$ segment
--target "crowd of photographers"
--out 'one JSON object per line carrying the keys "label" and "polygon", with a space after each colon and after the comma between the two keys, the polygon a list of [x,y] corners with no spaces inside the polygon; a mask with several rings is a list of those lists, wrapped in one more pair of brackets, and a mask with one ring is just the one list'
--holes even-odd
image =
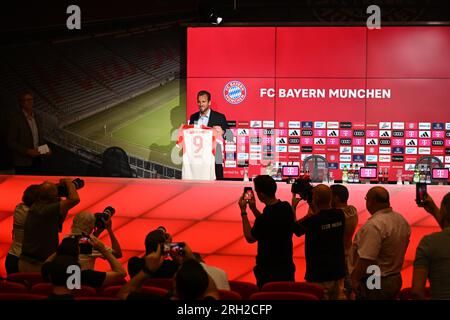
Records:
{"label": "crowd of photographers", "polygon": [[[243,234],[248,243],[257,242],[257,253],[254,273],[259,289],[268,282],[279,281],[295,281],[295,266],[293,256],[293,236],[305,236],[306,281],[320,285],[324,290],[324,299],[395,299],[402,286],[401,271],[411,232],[411,228],[403,216],[392,209],[388,191],[380,186],[369,189],[365,198],[367,211],[372,215],[354,236],[358,221],[358,215],[355,207],[348,204],[349,192],[344,185],[312,185],[308,179],[298,179],[292,186],[291,204],[276,197],[277,184],[271,177],[262,175],[254,179],[254,191],[247,187],[238,202],[242,219]],[[22,202],[15,207],[13,229],[13,240],[5,262],[7,275],[19,272],[41,272],[44,279],[54,284],[51,299],[72,299],[72,290],[66,285],[71,274],[66,271],[72,266],[78,266],[81,271],[81,284],[96,288],[123,283],[128,271],[130,278],[118,293],[120,299],[160,299],[161,296],[140,292],[148,277],[173,279],[173,287],[168,296],[177,299],[220,299],[219,290],[230,290],[227,273],[219,268],[205,264],[200,255],[193,252],[186,243],[174,243],[171,236],[163,226],[149,232],[145,239],[145,257],[133,257],[128,260],[127,272],[118,260],[123,254],[112,227],[114,208],[108,207],[100,213],[79,212],[74,216],[70,232],[59,242],[62,226],[70,209],[74,208],[80,201],[77,190],[84,186],[84,180],[61,179],[58,184],[47,181],[39,185],[30,185],[23,193]],[[425,297],[426,280],[430,281],[431,297],[435,299],[450,299],[450,255],[448,251],[450,239],[450,192],[443,199],[439,209],[430,196],[426,195],[424,203],[420,205],[433,215],[443,230],[424,237],[418,246],[414,266],[412,297],[420,299]],[[96,258],[106,259],[112,271],[104,272],[95,270]],[[303,200],[309,211],[304,217],[297,218],[296,209]],[[98,239],[102,232],[108,232],[111,248]],[[265,206],[261,213],[256,205],[256,196]],[[247,214],[249,208],[255,218],[252,224]]]}
{"label": "crowd of photographers", "polygon": [[[5,262],[6,271],[8,275],[19,272],[40,272],[45,280],[53,284],[53,292],[48,299],[62,300],[73,299],[73,290],[67,286],[71,273],[67,271],[76,266],[80,269],[81,284],[95,288],[124,283],[127,273],[118,259],[122,257],[121,247],[113,231],[112,224],[115,211],[114,207],[106,207],[103,212],[94,214],[83,211],[75,214],[69,234],[63,236],[59,243],[59,235],[69,210],[81,202],[77,190],[84,186],[84,181],[80,179],[61,179],[58,184],[46,181],[38,185],[30,185],[24,192],[21,203],[16,206],[14,213],[13,232],[13,240]],[[180,299],[199,299],[208,297],[219,300],[218,290],[230,290],[227,274],[222,269],[205,264],[199,253],[192,252],[187,243],[173,243],[171,235],[161,226],[149,232],[145,239],[145,254],[143,258],[131,257],[128,262],[128,273],[131,279],[117,295],[124,299],[160,299],[158,295],[139,293],[141,287],[148,277],[174,279],[174,285],[168,296]],[[95,270],[95,261],[98,257],[107,260],[111,271],[103,272]],[[107,231],[112,248],[107,247],[99,238],[100,234]]]}
{"label": "crowd of photographers", "polygon": [[[411,233],[411,227],[402,214],[395,212],[391,206],[389,192],[381,186],[372,187],[365,196],[366,208],[370,215],[369,219],[363,224],[355,235],[358,219],[356,207],[348,204],[349,194],[348,189],[343,185],[328,186],[323,184],[313,186],[307,177],[298,179],[293,183],[291,204],[276,197],[277,184],[270,176],[259,176],[254,179],[254,191],[246,187],[238,202],[241,211],[243,234],[248,243],[257,242],[258,247],[254,275],[260,288],[271,281],[293,281],[295,270],[293,259],[293,236],[305,236],[306,281],[320,285],[324,291],[324,299],[392,300],[398,298],[403,282],[401,272]],[[411,292],[411,298],[422,299],[426,297],[426,284],[429,279],[431,299],[450,299],[450,203],[450,192],[443,197],[440,209],[436,206],[431,196],[426,193],[418,206],[422,207],[436,219],[442,231],[425,236],[418,245],[415,258]],[[296,214],[297,206],[303,201],[308,207],[307,215],[298,219]],[[256,206],[255,196],[265,205],[262,214]],[[255,219],[252,226],[248,217],[247,208],[251,211]]]}

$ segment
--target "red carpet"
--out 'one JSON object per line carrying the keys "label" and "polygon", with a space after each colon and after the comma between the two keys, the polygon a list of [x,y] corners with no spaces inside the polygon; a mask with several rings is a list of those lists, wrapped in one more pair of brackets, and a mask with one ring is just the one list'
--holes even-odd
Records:
{"label": "red carpet", "polygon": [[[186,182],[177,180],[111,179],[109,178],[85,178],[85,187],[79,191],[81,203],[72,210],[64,225],[63,235],[69,232],[74,213],[81,211],[98,212],[110,205],[117,209],[113,221],[113,229],[121,244],[124,256],[120,261],[125,265],[131,256],[144,254],[144,238],[149,231],[163,224],[173,236],[173,241],[186,241],[192,249],[204,255],[207,263],[225,269],[231,280],[255,281],[252,271],[255,262],[256,244],[247,244],[242,235],[241,221],[237,201],[241,194],[244,186],[252,183],[234,182]],[[403,272],[404,287],[410,286],[412,275],[412,264],[418,242],[423,236],[439,230],[437,223],[423,210],[417,207],[414,201],[415,195],[415,186],[406,186],[388,185],[394,210],[402,213],[412,226],[412,236],[406,256]],[[13,220],[12,216],[15,205],[20,202],[23,191],[28,185],[46,180],[58,181],[58,177],[40,177],[0,176],[0,274],[5,276],[4,261],[10,244]],[[364,223],[370,214],[365,210],[365,195],[370,185],[349,185],[350,193],[350,204],[355,205],[359,212],[359,223]],[[304,248],[304,237],[298,238],[294,237],[294,256],[297,269],[296,280],[303,281],[305,271]],[[450,189],[443,186],[429,186],[428,191],[439,205],[442,198]],[[280,182],[278,186],[278,197],[283,200],[291,200],[290,186]],[[106,270],[109,266],[105,261],[97,260],[97,268]],[[306,205],[298,208],[297,217],[303,216],[306,212]],[[106,232],[101,237],[109,246],[109,241]],[[264,208],[259,203],[258,208]]]}

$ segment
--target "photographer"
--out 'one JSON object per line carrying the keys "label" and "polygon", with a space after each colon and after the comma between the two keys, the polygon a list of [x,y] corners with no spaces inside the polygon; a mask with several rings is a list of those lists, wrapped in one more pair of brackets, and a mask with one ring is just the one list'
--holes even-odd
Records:
{"label": "photographer", "polygon": [[[93,214],[86,212],[81,212],[75,215],[72,224],[70,236],[75,236],[90,235],[93,233],[97,237],[105,230],[107,231],[111,242],[111,248],[107,247],[106,248],[115,258],[119,259],[122,257],[122,253],[120,245],[112,229],[112,214],[115,210],[108,206],[103,213]],[[95,262],[97,258],[105,259],[105,257],[99,252],[88,246],[81,247],[79,258],[79,262],[83,271],[88,269],[93,270],[95,266]]]}
{"label": "photographer", "polygon": [[445,195],[441,203],[441,208],[437,207],[433,199],[430,195],[426,193],[424,199],[424,203],[419,205],[418,206],[423,208],[434,217],[437,222],[442,229],[446,228],[444,227],[446,211],[450,208],[449,207],[444,200],[450,195],[448,193]]}
{"label": "photographer", "polygon": [[[345,215],[341,209],[332,209],[331,205],[332,195],[331,189],[325,185],[321,184],[314,187],[311,194],[309,204],[310,209],[306,216],[297,221],[295,233],[298,236],[305,235],[305,250],[306,268],[305,281],[320,284],[324,289],[324,299],[337,299],[340,295],[339,281],[343,279],[345,275],[344,234],[345,220]],[[302,200],[293,193],[292,205],[295,211],[298,203]]]}
{"label": "photographer", "polygon": [[450,299],[450,257],[448,249],[450,245],[450,193],[447,193],[442,200],[440,209],[437,207],[431,196],[425,194],[425,203],[419,206],[424,208],[428,212],[432,214],[438,222],[442,230],[423,237],[420,242],[416,250],[412,283],[412,295],[414,299],[425,299],[425,290],[427,279],[429,279],[431,295],[431,299],[447,300]]}
{"label": "photographer", "polygon": [[31,207],[24,226],[24,238],[22,248],[22,252],[19,261],[19,272],[40,272],[42,266],[45,260],[54,252],[58,246],[59,240],[58,234],[62,224],[66,217],[69,209],[77,205],[80,201],[75,185],[70,179],[60,179],[59,189],[65,189],[67,192],[66,199],[61,200],[57,185],[51,182],[44,182],[39,187],[37,201]]}
{"label": "photographer", "polygon": [[[148,233],[145,239],[145,246],[146,256],[156,251],[159,246],[162,245],[164,251],[164,244],[169,245],[171,242],[171,236],[166,232],[164,227],[158,227],[158,228]],[[168,255],[164,255],[161,267],[159,267],[157,271],[154,275],[155,278],[172,278],[175,274],[179,267],[179,264],[176,260],[177,256]],[[133,257],[128,261],[128,272],[131,278],[138,274],[145,266],[145,258]]]}
{"label": "photographer", "polygon": [[[261,288],[266,283],[274,281],[295,281],[295,266],[293,260],[293,247],[292,238],[294,225],[295,221],[292,213],[292,209],[288,202],[283,202],[276,198],[277,184],[269,175],[260,175],[253,180],[256,193],[260,201],[266,205],[262,213],[257,210],[254,194],[248,200],[242,195],[238,202],[241,212],[243,231],[245,238],[248,243],[258,242],[256,261],[254,272],[258,287]],[[247,204],[256,218],[252,227],[247,215]]]}
{"label": "photographer", "polygon": [[[171,299],[189,300],[220,299],[218,291],[213,280],[198,261],[196,261],[192,252],[188,245],[184,244],[182,252],[178,255],[177,259],[180,263],[180,267],[177,271],[174,277],[174,286],[175,292]],[[140,290],[148,278],[155,278],[163,264],[164,260],[164,244],[158,244],[154,251],[144,257],[144,268],[126,284],[121,289],[118,294],[119,298],[125,300],[140,299],[155,300],[166,299],[170,297],[170,291],[168,297],[161,297],[153,294],[141,293]]]}
{"label": "photographer", "polygon": [[[100,240],[94,236],[89,236],[89,242],[92,247],[103,255],[110,265],[111,271],[105,272],[90,270],[81,270],[81,284],[93,287],[98,288],[116,283],[126,277],[126,272],[119,261],[118,261]],[[76,259],[77,263],[80,252],[79,237],[75,236],[64,238],[56,252],[50,256],[42,267],[42,274],[44,279],[48,279],[49,273],[52,267],[52,263],[56,257],[68,255]]]}
{"label": "photographer", "polygon": [[29,210],[32,205],[35,201],[38,195],[39,185],[30,185],[25,190],[22,198],[22,202],[17,205],[14,212],[13,218],[12,243],[5,261],[5,268],[8,275],[14,273],[19,272],[19,265],[18,267],[19,260],[22,250],[22,245],[24,234],[24,225],[28,215]]}

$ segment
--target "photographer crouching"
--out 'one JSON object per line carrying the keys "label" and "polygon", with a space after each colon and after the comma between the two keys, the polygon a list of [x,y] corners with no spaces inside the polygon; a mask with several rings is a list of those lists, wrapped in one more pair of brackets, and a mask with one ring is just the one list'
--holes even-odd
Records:
{"label": "photographer crouching", "polygon": [[[84,184],[83,180],[77,179],[73,181],[69,179],[61,179],[59,184],[55,184],[51,182],[47,181],[39,185],[37,199],[31,206],[24,225],[24,234],[21,254],[19,260],[19,272],[40,272],[42,266],[48,257],[56,251],[59,243],[59,238],[58,234],[62,229],[62,225],[70,209],[77,205],[80,201],[77,189],[81,188]],[[61,197],[66,198],[61,201]]]}
{"label": "photographer crouching", "polygon": [[94,270],[95,266],[95,262],[97,258],[105,259],[104,255],[97,250],[93,249],[92,245],[86,240],[88,236],[93,235],[98,238],[102,232],[106,230],[110,239],[111,244],[111,248],[106,246],[106,250],[110,252],[114,257],[118,259],[122,257],[122,252],[121,247],[112,229],[112,217],[115,213],[115,209],[109,205],[103,212],[94,214],[87,212],[81,212],[75,215],[72,223],[70,236],[78,236],[80,239],[80,252],[78,260],[82,270]]}
{"label": "photographer crouching", "polygon": [[[167,233],[165,227],[161,226],[149,232],[145,239],[145,257],[156,251],[159,246],[163,246],[163,260],[157,271],[153,276],[156,278],[172,278],[178,270],[180,263],[178,255],[174,254],[169,251],[164,252],[164,248],[169,248],[172,241],[171,234]],[[146,263],[144,258],[134,256],[129,259],[128,264],[128,272],[131,278],[137,275],[144,268]]]}

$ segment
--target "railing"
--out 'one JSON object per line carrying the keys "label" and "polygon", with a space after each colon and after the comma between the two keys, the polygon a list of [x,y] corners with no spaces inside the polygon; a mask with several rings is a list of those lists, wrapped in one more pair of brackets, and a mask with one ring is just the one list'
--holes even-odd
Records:
{"label": "railing", "polygon": [[[41,123],[45,138],[49,141],[55,144],[65,148],[84,158],[101,165],[101,157],[104,151],[110,146],[91,140],[59,127],[57,117],[46,114],[42,112],[36,111]],[[137,178],[151,178],[172,179],[181,178],[181,172],[178,168],[172,167],[156,162],[144,159],[141,157],[129,155],[129,161],[130,167],[135,171]],[[151,153],[161,153],[155,150],[147,149],[140,146],[133,147],[145,149],[151,159]]]}

